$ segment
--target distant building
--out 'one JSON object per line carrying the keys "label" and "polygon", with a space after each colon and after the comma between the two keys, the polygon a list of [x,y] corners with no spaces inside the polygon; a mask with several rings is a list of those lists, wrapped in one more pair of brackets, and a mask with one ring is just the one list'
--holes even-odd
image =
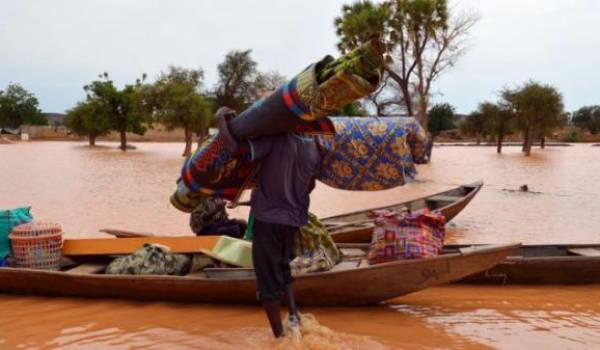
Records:
{"label": "distant building", "polygon": [[0,134],[17,135],[20,133],[20,128],[16,128],[0,127]]}
{"label": "distant building", "polygon": [[64,125],[64,120],[66,116],[66,114],[60,113],[43,113],[44,117],[48,120],[48,124],[52,126],[60,126]]}

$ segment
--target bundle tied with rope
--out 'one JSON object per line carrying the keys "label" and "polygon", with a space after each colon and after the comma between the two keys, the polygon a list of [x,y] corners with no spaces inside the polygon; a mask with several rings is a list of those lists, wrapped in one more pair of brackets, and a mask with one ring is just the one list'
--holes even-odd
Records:
{"label": "bundle tied with rope", "polygon": [[288,132],[300,132],[310,134],[335,135],[334,126],[326,116],[338,113],[342,108],[374,91],[378,86],[383,65],[383,44],[377,40],[372,41],[337,59],[328,56],[309,66],[299,74],[267,97],[257,102],[237,116],[229,115],[220,120],[218,134],[208,139],[184,164],[180,178],[177,182],[177,189],[171,197],[171,203],[178,209],[185,212],[191,212],[197,205],[202,197],[215,197],[236,201],[243,190],[253,186],[253,180],[260,164],[250,159],[251,150],[246,140]]}

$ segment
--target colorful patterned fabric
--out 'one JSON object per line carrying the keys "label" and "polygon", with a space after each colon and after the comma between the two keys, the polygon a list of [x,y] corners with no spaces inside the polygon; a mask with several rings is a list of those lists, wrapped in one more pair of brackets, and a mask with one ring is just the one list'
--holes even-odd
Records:
{"label": "colorful patterned fabric", "polygon": [[[297,76],[266,98],[254,104],[228,123],[228,129],[234,137],[241,141],[284,132],[296,132],[331,135],[335,133],[333,126],[329,120],[323,117],[336,112],[357,99],[365,96],[376,89],[379,81],[379,72],[383,63],[381,44],[375,42],[371,42],[336,60],[328,56],[304,70]],[[199,202],[200,197],[219,197],[234,201],[244,189],[250,186],[258,167],[257,163],[249,160],[249,150],[246,143],[233,155],[227,150],[225,137],[220,134],[206,141],[198,151],[185,162],[176,192],[171,196],[171,203],[177,208],[186,212],[191,212]]]}
{"label": "colorful patterned fabric", "polygon": [[293,275],[311,272],[327,271],[341,261],[341,254],[327,229],[318,219],[314,214],[309,213],[309,220],[308,224],[301,227],[295,238],[294,250],[296,258],[290,264]]}
{"label": "colorful patterned fabric", "polygon": [[309,222],[300,228],[299,232],[296,236],[295,243],[295,256],[300,256],[315,251],[318,246],[323,247],[334,263],[337,263],[341,261],[341,254],[327,229],[314,214],[309,213]]}
{"label": "colorful patterned fabric", "polygon": [[[215,135],[206,140],[192,156],[186,160],[182,168],[181,177],[177,182],[176,190],[170,199],[173,206],[184,212],[190,213],[199,205],[204,197],[223,198],[232,201],[236,199],[244,189],[253,187],[255,176],[259,169],[260,162],[250,161],[250,149],[248,143],[243,143],[241,147],[233,154],[227,150],[224,139],[221,135]],[[305,133],[323,133],[330,134],[334,132],[333,125],[329,119],[325,118],[315,122],[299,124],[294,131]]]}
{"label": "colorful patterned fabric", "polygon": [[[309,104],[318,91],[318,87],[312,88],[315,83],[314,65],[296,77],[265,98],[258,101],[234,118],[228,121],[228,131],[237,141],[254,139],[266,136],[271,136],[285,132],[300,131],[317,134],[334,134],[334,128],[328,121],[320,122],[322,116],[314,119]],[[299,86],[304,81],[305,87]]]}
{"label": "colorful patterned fabric", "polygon": [[245,110],[237,117],[228,122],[228,130],[236,140],[248,140],[293,131],[298,127],[303,127],[326,116],[339,113],[341,109],[358,99],[366,96],[377,88],[383,63],[381,47],[371,42],[335,60],[329,55],[320,61],[308,67],[295,77],[280,87],[270,95]]}
{"label": "colorful patterned fabric", "polygon": [[437,256],[443,248],[445,233],[445,219],[443,215],[438,213],[431,213],[427,210],[413,214],[406,211],[401,213],[388,210],[373,211],[376,225],[373,232],[371,247],[367,257],[370,264],[374,264],[402,259],[416,259]]}
{"label": "colorful patterned fabric", "polygon": [[106,269],[106,274],[120,274],[143,275],[184,275],[189,271],[191,264],[191,259],[188,255],[182,254],[172,253],[169,248],[163,245],[155,244],[144,244],[143,246],[130,255],[117,258],[110,263]]}
{"label": "colorful patterned fabric", "polygon": [[325,116],[335,114],[342,108],[360,98],[364,97],[375,90],[379,84],[380,72],[383,62],[382,49],[378,42],[370,42],[334,60],[331,56],[327,56],[320,61],[310,66],[296,77],[289,83],[283,86],[282,94],[287,107],[299,118],[306,121],[313,121]]}
{"label": "colorful patterned fabric", "polygon": [[[311,124],[304,124],[302,130],[311,133],[320,130],[335,131],[335,137],[321,135],[316,137],[323,157],[323,161],[318,179],[335,188],[348,190],[369,191],[388,189],[403,185],[416,175],[415,163],[419,164],[427,161],[426,151],[427,141],[425,132],[413,117],[333,117],[323,119]],[[213,197],[234,200],[244,189],[251,188],[260,163],[249,160],[250,151],[246,143],[236,154],[229,154],[221,136],[213,136],[202,145],[196,153],[185,162],[182,171],[182,176],[177,185],[177,189],[171,198],[171,202],[177,209],[190,213],[201,203],[203,197]]]}
{"label": "colorful patterned fabric", "polygon": [[180,178],[177,183],[177,189],[171,197],[171,202],[176,208],[185,212],[191,212],[202,202],[202,198],[207,197],[222,198],[230,200],[234,200],[243,189],[251,185],[247,183],[254,177],[250,176],[258,170],[258,163],[249,160],[250,152],[249,147],[246,142],[236,153],[232,154],[227,150],[222,136],[217,135],[210,138],[189,158],[185,161]]}
{"label": "colorful patterned fabric", "polygon": [[307,273],[320,272],[327,271],[333,268],[336,264],[323,246],[317,246],[314,250],[297,257],[290,263],[290,267],[292,276],[296,276]]}
{"label": "colorful patterned fabric", "polygon": [[335,188],[348,190],[369,191],[388,189],[404,185],[406,181],[413,179],[417,172],[414,164],[426,162],[426,150],[427,138],[423,129],[415,119],[410,117],[331,117],[337,133],[334,138],[319,137],[323,157],[322,170],[317,179]]}

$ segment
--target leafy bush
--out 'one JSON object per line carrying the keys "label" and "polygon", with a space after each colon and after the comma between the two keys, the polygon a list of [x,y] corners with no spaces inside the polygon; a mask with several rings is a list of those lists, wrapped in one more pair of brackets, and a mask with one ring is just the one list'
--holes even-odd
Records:
{"label": "leafy bush", "polygon": [[569,130],[568,132],[563,135],[563,141],[566,142],[579,142],[581,139],[581,132],[577,130]]}

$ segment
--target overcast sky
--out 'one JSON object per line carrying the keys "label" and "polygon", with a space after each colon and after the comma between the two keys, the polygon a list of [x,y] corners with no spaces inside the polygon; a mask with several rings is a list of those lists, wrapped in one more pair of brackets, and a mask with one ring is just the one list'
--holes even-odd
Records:
{"label": "overcast sky", "polygon": [[[206,74],[206,87],[212,87],[216,81],[216,66],[231,49],[252,49],[260,70],[276,70],[290,77],[310,63],[328,53],[336,54],[333,20],[340,12],[342,4],[353,2],[338,0],[196,0],[190,1],[108,0],[37,0],[0,0],[0,89],[4,89],[9,82],[17,82],[36,94],[44,112],[63,112],[85,96],[82,87],[106,70],[119,85],[132,82],[146,72],[151,79],[171,64],[193,68],[202,67]],[[444,74],[435,85],[435,100],[452,103],[460,113],[469,113],[483,100],[496,100],[498,91],[504,86],[513,86],[531,78],[558,87],[563,94],[567,109],[572,110],[586,104],[600,104],[600,32],[597,28],[600,17],[600,0],[460,0],[453,2],[457,8],[479,11],[481,19],[472,32],[471,41],[472,48],[456,67]]]}

